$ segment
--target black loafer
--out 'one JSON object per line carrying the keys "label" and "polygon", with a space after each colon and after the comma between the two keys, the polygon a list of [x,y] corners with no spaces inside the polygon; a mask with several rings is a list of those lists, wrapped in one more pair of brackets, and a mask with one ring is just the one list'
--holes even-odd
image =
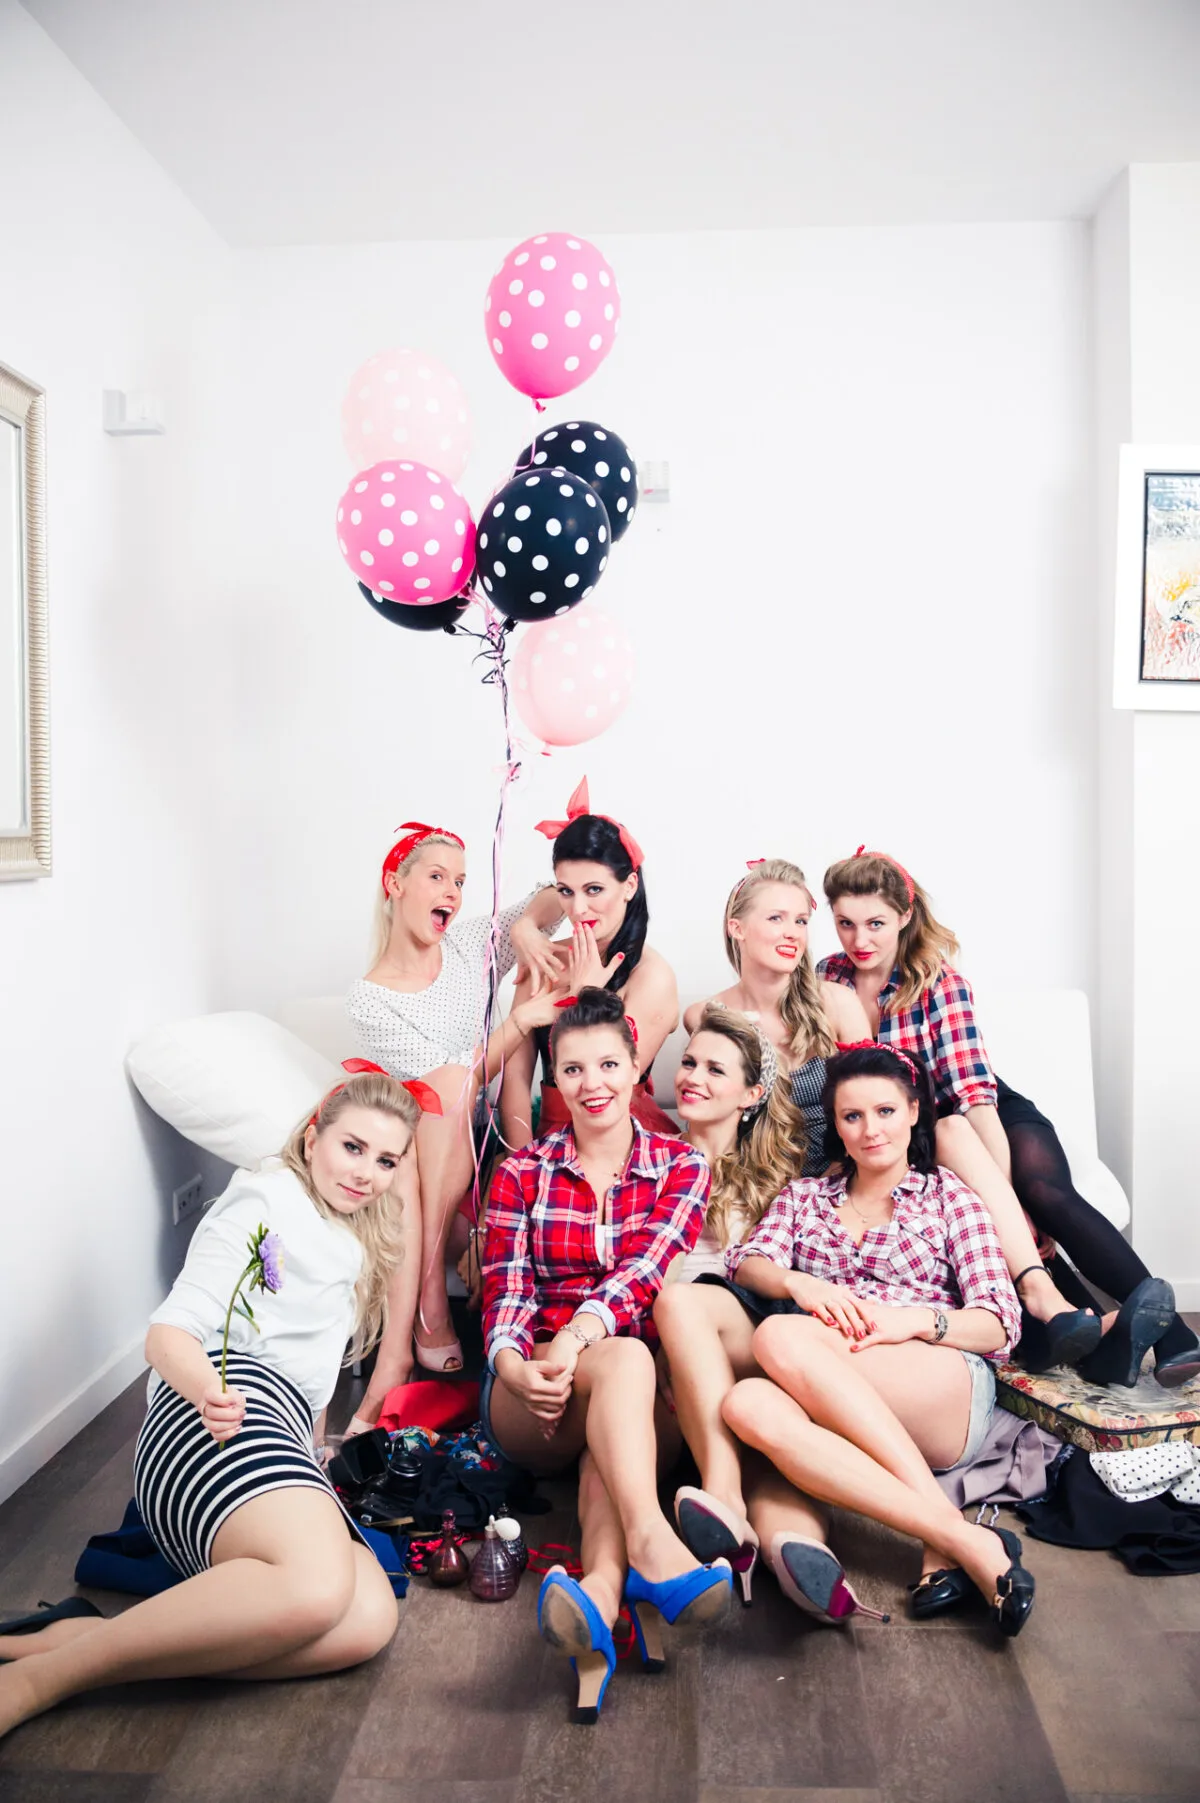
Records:
{"label": "black loafer", "polygon": [[1079,1362],[1077,1370],[1088,1382],[1126,1387],[1136,1386],[1145,1356],[1169,1328],[1175,1316],[1175,1296],[1170,1284],[1159,1278],[1147,1278],[1137,1285],[1121,1306],[1115,1322],[1096,1349]]}
{"label": "black loafer", "polygon": [[1076,1365],[1099,1346],[1103,1331],[1099,1315],[1082,1309],[1064,1311],[1044,1323],[1023,1312],[1022,1332],[1017,1357],[1025,1369],[1036,1374],[1057,1366]]}
{"label": "black loafer", "polygon": [[976,1594],[974,1586],[964,1570],[956,1567],[940,1569],[926,1575],[917,1585],[911,1586],[909,1607],[911,1615],[917,1620],[931,1618],[962,1606]]}
{"label": "black loafer", "polygon": [[1189,1382],[1200,1375],[1200,1340],[1194,1340],[1193,1347],[1165,1358],[1159,1357],[1156,1351],[1155,1379],[1163,1388],[1173,1389]]}

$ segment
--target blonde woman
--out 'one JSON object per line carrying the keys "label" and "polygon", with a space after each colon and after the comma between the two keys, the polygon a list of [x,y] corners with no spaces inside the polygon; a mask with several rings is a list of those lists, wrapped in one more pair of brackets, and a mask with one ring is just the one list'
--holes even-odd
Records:
{"label": "blonde woman", "polygon": [[[952,964],[959,950],[955,936],[935,918],[927,893],[894,857],[863,848],[828,869],[823,883],[843,950],[821,962],[821,974],[856,996],[866,1011],[874,1037],[918,1056],[931,1074],[937,1103],[937,1159],[970,1186],[988,1207],[1028,1316],[1022,1338],[1021,1357],[1033,1370],[1070,1362],[1094,1382],[1134,1384],[1146,1352],[1154,1346],[1158,1381],[1167,1388],[1186,1382],[1200,1371],[1200,1341],[1176,1313],[1170,1285],[1153,1277],[1117,1229],[1075,1191],[1067,1159],[1051,1122],[1030,1102],[994,1076],[975,1017],[971,986]],[[1067,1267],[1052,1277],[1039,1255],[1025,1215],[1064,1250],[1080,1275],[1123,1304],[1118,1315],[1101,1318],[1094,1300]],[[1059,1283],[1083,1304],[1073,1310]]]}
{"label": "blonde woman", "polygon": [[[155,1545],[185,1581],[113,1618],[57,1619],[39,1632],[0,1636],[0,1690],[0,1735],[78,1692],[136,1679],[204,1676],[270,1680],[338,1671],[368,1659],[388,1643],[397,1625],[396,1604],[381,1566],[358,1539],[315,1456],[312,1432],[333,1391],[349,1341],[354,1355],[378,1339],[400,1245],[394,1186],[423,1105],[437,1106],[436,1096],[416,1085],[421,1101],[383,1071],[357,1073],[330,1093],[284,1148],[281,1169],[254,1174],[240,1170],[197,1227],[182,1272],[149,1326],[145,1355],[152,1368],[148,1412],[134,1453],[135,1495]],[[224,1387],[219,1373],[226,1312],[261,1226],[282,1244],[282,1282],[251,1298],[258,1331],[234,1312]],[[271,1283],[279,1279],[277,1245],[266,1252]]]}
{"label": "blonde woman", "polygon": [[771,1043],[751,1020],[717,1003],[707,1003],[683,1056],[676,1080],[676,1103],[688,1142],[704,1155],[713,1175],[703,1234],[691,1252],[676,1264],[654,1310],[662,1347],[664,1385],[700,1473],[701,1487],[684,1486],[676,1494],[675,1509],[681,1535],[698,1559],[727,1558],[740,1580],[744,1603],[750,1603],[753,1572],[762,1547],[785,1595],[823,1621],[842,1620],[861,1608],[826,1541],[827,1521],[822,1507],[801,1494],[767,1459],[742,1447],[721,1413],[736,1382],[760,1372],[752,1347],[756,1322],[724,1280],[727,1252],[752,1236],[779,1194],[800,1177],[805,1164],[804,1125]]}
{"label": "blonde woman", "polygon": [[[445,1280],[445,1250],[453,1215],[472,1183],[471,1116],[480,1081],[490,1079],[546,1014],[547,983],[558,983],[562,971],[543,935],[562,919],[563,905],[552,889],[539,890],[520,904],[500,911],[494,937],[490,916],[459,920],[466,871],[463,840],[447,830],[408,822],[383,862],[377,904],[377,945],[374,966],[347,994],[347,1009],[365,1054],[400,1079],[422,1078],[441,1098],[443,1114],[423,1117],[400,1182],[408,1256],[397,1275],[388,1322],[369,1387],[350,1429],[361,1432],[375,1421],[388,1391],[411,1376],[413,1356],[423,1369],[450,1373],[463,1369],[462,1348],[452,1330]],[[496,982],[520,959],[535,973],[523,1004],[493,1033],[483,1056],[480,1046],[489,978],[489,947]]]}
{"label": "blonde woman", "polygon": [[[808,951],[808,926],[816,905],[802,869],[785,859],[764,859],[752,864],[731,892],[724,910],[724,940],[727,958],[737,975],[737,982],[712,999],[756,1022],[773,1047],[790,1080],[792,1096],[802,1115],[809,1152],[805,1175],[814,1175],[824,1169],[825,1116],[820,1102],[827,1061],[841,1045],[870,1037],[867,1018],[855,996],[838,983],[820,980]],[[690,1032],[697,1028],[705,1003],[696,1003],[686,1010],[683,1021]]]}

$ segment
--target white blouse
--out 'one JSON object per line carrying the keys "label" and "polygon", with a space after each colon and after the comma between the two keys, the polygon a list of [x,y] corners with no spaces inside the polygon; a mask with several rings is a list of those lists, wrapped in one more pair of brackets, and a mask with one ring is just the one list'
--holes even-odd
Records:
{"label": "white blouse", "polygon": [[[208,1352],[221,1348],[225,1318],[236,1282],[249,1261],[248,1241],[261,1224],[279,1236],[283,1247],[283,1281],[278,1293],[255,1290],[248,1298],[260,1332],[234,1312],[229,1335],[230,1349],[262,1360],[289,1378],[305,1395],[316,1417],[331,1398],[355,1320],[355,1289],[362,1263],[362,1245],[346,1223],[320,1215],[299,1179],[286,1167],[257,1173],[237,1171],[225,1192],[213,1203],[196,1228],[181,1273],[150,1322],[181,1329],[196,1338]],[[162,1379],[152,1371],[148,1399],[152,1398]]]}
{"label": "white blouse", "polygon": [[[482,1035],[486,994],[485,963],[491,916],[454,920],[441,941],[442,964],[439,975],[425,990],[405,994],[363,978],[355,982],[348,992],[346,1006],[364,1055],[401,1080],[422,1077],[447,1064],[469,1066]],[[498,976],[506,975],[516,961],[510,930],[538,891],[534,891],[523,901],[498,913],[496,951]]]}
{"label": "white blouse", "polygon": [[[702,1275],[709,1273],[724,1277],[726,1272],[725,1259],[725,1246],[706,1222],[695,1245],[675,1263],[672,1273],[673,1281],[693,1282]],[[740,1205],[732,1204],[726,1211],[727,1224],[730,1234],[729,1244],[739,1243],[745,1238],[749,1228],[748,1212]]]}

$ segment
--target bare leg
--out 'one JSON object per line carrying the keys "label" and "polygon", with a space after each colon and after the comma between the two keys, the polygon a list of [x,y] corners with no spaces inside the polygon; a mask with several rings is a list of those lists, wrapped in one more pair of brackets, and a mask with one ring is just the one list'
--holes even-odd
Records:
{"label": "bare leg", "polygon": [[859,1446],[813,1421],[802,1406],[769,1380],[751,1378],[737,1383],[725,1405],[727,1418],[741,1439],[763,1451],[798,1488],[819,1499],[861,1513],[938,1550],[942,1563],[961,1566],[989,1599],[995,1595],[995,1580],[1009,1565],[999,1538],[984,1528],[969,1526],[939,1489],[935,1498],[917,1492]]}
{"label": "bare leg", "polygon": [[1044,1322],[1072,1307],[1060,1293],[1043,1265],[1023,1210],[1006,1174],[1000,1169],[983,1142],[964,1117],[957,1114],[938,1120],[936,1131],[938,1161],[959,1176],[978,1195],[992,1218],[1011,1277],[1035,1267],[1022,1281],[1019,1295],[1031,1315]]}
{"label": "bare leg", "polygon": [[387,1318],[377,1352],[369,1386],[355,1412],[355,1422],[374,1424],[390,1389],[412,1380],[414,1323],[422,1269],[422,1218],[418,1167],[414,1141],[403,1159],[394,1189],[400,1201],[403,1232],[403,1255],[389,1281]]}
{"label": "bare leg", "polygon": [[454,1213],[472,1182],[471,1115],[477,1088],[477,1077],[463,1066],[444,1066],[423,1079],[440,1094],[444,1115],[422,1114],[416,1135],[421,1201],[423,1253],[415,1332],[417,1343],[429,1347],[447,1346],[454,1338],[445,1281],[445,1248]]}
{"label": "bare leg", "polygon": [[656,1300],[654,1317],[670,1367],[670,1384],[680,1427],[697,1464],[703,1487],[740,1515],[746,1515],[740,1448],[721,1415],[721,1405],[736,1380],[758,1371],[752,1350],[754,1324],[734,1295],[715,1285],[677,1283],[667,1285]]}
{"label": "bare leg", "polygon": [[748,1517],[759,1538],[763,1557],[769,1562],[772,1542],[779,1533],[795,1534],[824,1543],[828,1537],[829,1511],[802,1494],[766,1459],[757,1453],[746,1450],[742,1456]]}
{"label": "bare leg", "polygon": [[279,1675],[339,1669],[379,1650],[396,1626],[394,1598],[389,1615],[379,1588],[387,1583],[359,1561],[336,1503],[316,1491],[298,1488],[272,1492],[242,1505],[220,1529],[213,1546],[213,1568],[71,1639],[55,1636],[57,1642],[0,1669],[0,1735],[69,1696],[107,1684],[148,1678],[236,1674]]}
{"label": "bare leg", "polygon": [[610,1627],[615,1623],[620,1608],[628,1562],[620,1518],[590,1451],[585,1451],[580,1462],[578,1506],[582,1535],[581,1545],[582,1587],[596,1604],[603,1618]]}

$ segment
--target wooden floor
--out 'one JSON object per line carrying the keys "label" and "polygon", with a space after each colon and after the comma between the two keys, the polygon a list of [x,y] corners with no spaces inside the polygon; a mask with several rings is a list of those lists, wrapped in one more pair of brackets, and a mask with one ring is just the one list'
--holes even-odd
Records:
{"label": "wooden floor", "polygon": [[[0,1803],[645,1803],[1110,1803],[1200,1797],[1200,1576],[1136,1580],[1110,1554],[1067,1551],[1026,1540],[1027,1562],[1038,1576],[1038,1610],[1018,1642],[1003,1643],[980,1616],[914,1626],[902,1614],[911,1550],[857,1521],[845,1525],[839,1545],[861,1594],[898,1618],[837,1631],[812,1626],[761,1576],[753,1606],[702,1638],[675,1637],[666,1674],[647,1678],[633,1662],[620,1665],[598,1726],[568,1724],[569,1670],[535,1635],[535,1578],[508,1605],[480,1605],[464,1590],[439,1593],[414,1580],[391,1648],[369,1666],[336,1678],[257,1686],[193,1681],[117,1688],[78,1699],[21,1729],[0,1746]],[[130,1491],[132,1449],[145,1401],[139,1381],[0,1509],[0,1612],[71,1594],[73,1564],[89,1534],[118,1524]],[[575,1536],[564,1487],[557,1513],[529,1524],[533,1543]],[[127,1600],[92,1592],[107,1613]]]}

